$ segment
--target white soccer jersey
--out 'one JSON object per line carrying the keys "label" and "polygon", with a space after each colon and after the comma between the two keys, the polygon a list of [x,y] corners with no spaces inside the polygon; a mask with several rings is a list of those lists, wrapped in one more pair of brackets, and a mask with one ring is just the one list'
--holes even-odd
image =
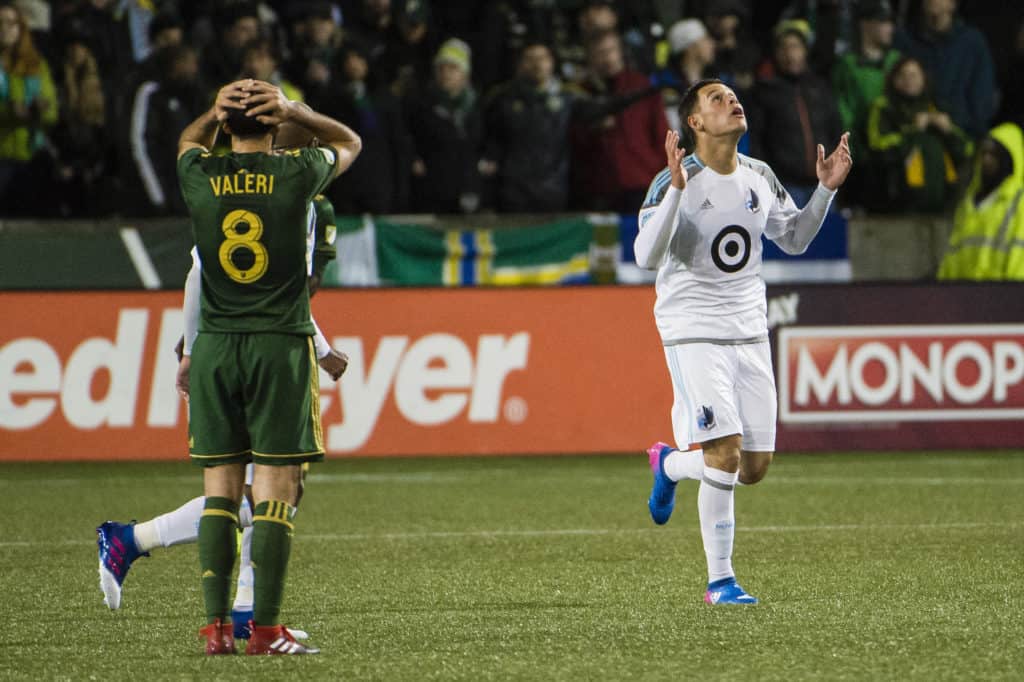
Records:
{"label": "white soccer jersey", "polygon": [[[731,342],[752,342],[767,339],[765,285],[761,275],[762,253],[761,234],[774,241],[795,229],[794,220],[800,211],[767,164],[740,154],[737,169],[729,175],[722,175],[703,165],[694,154],[683,159],[688,181],[679,198],[672,235],[657,272],[655,319],[664,344],[703,340]],[[650,222],[670,186],[671,172],[666,167],[652,182],[639,217],[640,230]]]}

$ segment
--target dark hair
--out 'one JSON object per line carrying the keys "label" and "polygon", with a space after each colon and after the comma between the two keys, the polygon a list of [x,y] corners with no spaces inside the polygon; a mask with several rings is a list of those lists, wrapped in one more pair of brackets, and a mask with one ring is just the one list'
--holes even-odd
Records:
{"label": "dark hair", "polygon": [[726,84],[719,78],[706,78],[698,81],[689,87],[685,93],[678,107],[681,129],[680,133],[682,146],[691,152],[695,151],[696,143],[696,136],[688,121],[689,116],[693,113],[698,103],[700,90],[711,84]]}
{"label": "dark hair", "polygon": [[176,28],[184,30],[184,22],[176,13],[168,11],[157,14],[152,20],[148,29],[148,33],[150,40],[154,40],[158,34],[166,30],[170,30]]}
{"label": "dark hair", "polygon": [[258,121],[256,117],[250,117],[245,114],[253,105],[250,104],[246,109],[230,109],[225,123],[229,127],[229,131],[232,136],[241,139],[246,139],[259,138],[267,135],[272,131],[273,126]]}
{"label": "dark hair", "polygon": [[260,19],[259,10],[257,3],[248,1],[241,1],[223,7],[214,14],[215,22],[218,31],[222,32],[232,27],[239,21],[244,18],[250,18]]}
{"label": "dark hair", "polygon": [[585,42],[585,51],[588,56],[596,46],[605,40],[612,38],[616,39],[621,47],[623,44],[623,40],[621,35],[617,29],[611,28],[595,31],[587,36]]}
{"label": "dark hair", "polygon": [[527,51],[533,48],[540,47],[545,48],[554,61],[556,58],[555,52],[551,45],[542,38],[537,36],[528,36],[521,44],[516,54],[516,64],[520,64]]}
{"label": "dark hair", "polygon": [[261,52],[269,54],[273,58],[276,63],[280,64],[282,60],[279,51],[273,41],[264,37],[260,37],[246,43],[242,50],[243,61],[251,52]]}
{"label": "dark hair", "polygon": [[922,95],[930,99],[931,97],[931,80],[928,73],[923,64],[920,60],[912,56],[906,55],[897,60],[886,75],[884,93],[890,97],[896,93],[895,86],[895,81],[899,73],[904,67],[910,63],[915,63],[923,74],[924,84]]}

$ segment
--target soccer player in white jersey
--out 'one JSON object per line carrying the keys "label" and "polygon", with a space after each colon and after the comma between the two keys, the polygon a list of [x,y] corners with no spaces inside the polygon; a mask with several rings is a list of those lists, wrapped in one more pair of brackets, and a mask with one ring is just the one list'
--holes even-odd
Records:
{"label": "soccer player in white jersey", "polygon": [[819,184],[804,208],[799,210],[767,164],[737,153],[737,143],[748,127],[744,112],[734,92],[720,80],[708,79],[692,85],[680,104],[680,118],[692,155],[680,148],[680,134],[670,130],[666,138],[667,167],[654,178],[639,216],[640,229],[634,245],[638,265],[657,270],[655,316],[673,386],[672,423],[677,449],[658,442],[647,451],[655,479],[648,506],[654,523],[666,524],[674,508],[676,483],[687,478],[699,481],[697,506],[708,569],[708,584],[703,601],[710,604],[754,604],[758,602],[736,582],[732,559],[735,530],[734,489],[737,483],[748,485],[762,480],[774,454],[777,398],[769,349],[764,281],[761,276],[762,234],[790,254],[803,253],[820,228],[836,191],[853,166],[846,133],[828,158],[819,143],[816,165]]}

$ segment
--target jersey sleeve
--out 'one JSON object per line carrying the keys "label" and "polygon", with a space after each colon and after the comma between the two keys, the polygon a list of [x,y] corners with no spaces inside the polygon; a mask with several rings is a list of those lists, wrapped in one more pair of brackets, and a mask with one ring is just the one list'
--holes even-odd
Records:
{"label": "jersey sleeve", "polygon": [[767,213],[767,221],[764,234],[768,238],[774,240],[786,233],[790,229],[792,220],[800,211],[789,193],[782,185],[772,170],[767,165],[757,169],[767,183],[769,198],[769,207]]}
{"label": "jersey sleeve", "polygon": [[329,262],[335,259],[337,255],[336,242],[337,231],[334,207],[324,195],[317,195],[313,202],[316,216],[314,241],[313,276],[321,277]]}
{"label": "jersey sleeve", "polygon": [[315,196],[321,194],[335,177],[339,159],[337,153],[332,149],[325,147],[308,147],[300,150],[297,158],[300,160],[313,187],[307,199],[311,201]]}
{"label": "jersey sleeve", "polygon": [[209,153],[199,148],[191,148],[178,158],[177,165],[177,173],[181,192],[186,204],[191,205],[190,197],[199,189],[205,188],[207,181],[207,175],[202,165],[202,159],[209,157]]}

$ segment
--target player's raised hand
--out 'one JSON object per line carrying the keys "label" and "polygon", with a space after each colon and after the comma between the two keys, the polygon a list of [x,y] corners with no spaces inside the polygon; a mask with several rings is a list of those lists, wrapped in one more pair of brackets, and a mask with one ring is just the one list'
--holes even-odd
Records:
{"label": "player's raised hand", "polygon": [[254,82],[252,79],[245,79],[227,84],[218,91],[214,106],[217,120],[221,122],[226,120],[231,109],[244,109],[244,105],[240,102],[247,93],[246,86]]}
{"label": "player's raised hand", "polygon": [[667,164],[671,174],[671,185],[680,190],[684,189],[686,184],[686,174],[682,167],[682,162],[687,150],[679,148],[679,142],[680,138],[679,133],[673,130],[669,130],[666,136],[665,147],[667,159]]}
{"label": "player's raised hand", "polygon": [[343,374],[347,368],[348,363],[348,359],[347,355],[332,348],[328,354],[319,360],[318,365],[329,374],[334,381],[337,381]]}
{"label": "player's raised hand", "polygon": [[852,167],[852,158],[849,146],[849,131],[842,135],[836,149],[826,158],[824,146],[819,144],[817,148],[816,174],[821,184],[830,190],[834,190],[843,184]]}
{"label": "player's raised hand", "polygon": [[279,87],[264,81],[254,80],[247,88],[248,94],[242,99],[242,103],[249,108],[245,115],[249,117],[254,117],[261,123],[268,125],[278,125],[290,119],[294,112],[295,105],[287,98]]}

